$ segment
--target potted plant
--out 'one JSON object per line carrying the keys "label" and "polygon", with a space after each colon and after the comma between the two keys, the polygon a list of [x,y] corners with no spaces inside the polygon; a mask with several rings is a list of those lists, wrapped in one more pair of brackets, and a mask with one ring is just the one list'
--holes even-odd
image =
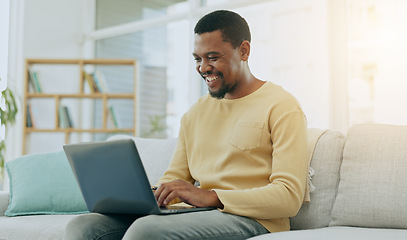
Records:
{"label": "potted plant", "polygon": [[165,118],[168,116],[165,114],[163,115],[155,115],[149,116],[149,120],[151,127],[149,131],[142,134],[142,137],[149,138],[166,138],[166,134],[167,126],[165,122]]}
{"label": "potted plant", "polygon": [[[1,92],[0,107],[0,131],[2,132],[0,136],[0,183],[3,177],[5,160],[5,148],[6,150],[5,138],[7,127],[15,123],[16,117],[18,110],[16,100],[14,95],[12,91],[8,88],[7,88]],[[1,82],[1,77],[0,80]]]}

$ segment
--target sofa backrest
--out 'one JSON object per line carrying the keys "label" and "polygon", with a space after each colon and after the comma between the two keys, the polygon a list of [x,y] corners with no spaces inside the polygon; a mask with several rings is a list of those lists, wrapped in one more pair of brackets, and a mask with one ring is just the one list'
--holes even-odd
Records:
{"label": "sofa backrest", "polygon": [[304,203],[297,215],[291,218],[291,229],[295,230],[319,228],[328,226],[331,219],[331,212],[334,202],[339,182],[339,171],[342,160],[342,156],[345,140],[344,135],[338,131],[328,130],[320,137],[315,147],[310,167],[315,171],[311,181],[315,189],[310,194],[310,203]]}
{"label": "sofa backrest", "polygon": [[5,191],[0,191],[0,216],[4,216],[5,212],[7,209],[9,202],[9,192]]}
{"label": "sofa backrest", "polygon": [[134,141],[136,145],[141,159],[144,167],[149,179],[151,185],[155,185],[158,181],[163,175],[165,171],[168,167],[176,146],[177,142],[177,138],[165,139],[151,139],[134,137],[130,137],[126,135],[115,135],[107,140],[114,140],[130,138]]}
{"label": "sofa backrest", "polygon": [[340,181],[337,196],[333,208],[331,226],[349,226],[379,228],[407,228],[407,126],[399,126],[372,124],[365,124],[361,125],[357,125],[349,129],[343,155],[343,162],[340,171]]}

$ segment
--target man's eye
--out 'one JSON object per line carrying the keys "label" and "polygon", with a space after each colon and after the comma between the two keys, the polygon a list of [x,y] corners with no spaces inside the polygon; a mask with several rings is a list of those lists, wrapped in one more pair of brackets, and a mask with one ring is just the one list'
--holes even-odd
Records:
{"label": "man's eye", "polygon": [[208,57],[208,59],[212,61],[215,61],[219,58],[217,57]]}
{"label": "man's eye", "polygon": [[196,62],[200,62],[201,60],[201,58],[194,58],[195,63]]}

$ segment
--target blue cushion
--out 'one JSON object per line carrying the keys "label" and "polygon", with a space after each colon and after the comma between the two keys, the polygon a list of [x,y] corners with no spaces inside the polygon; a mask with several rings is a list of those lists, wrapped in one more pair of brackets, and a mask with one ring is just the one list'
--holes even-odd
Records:
{"label": "blue cushion", "polygon": [[63,151],[49,153],[27,155],[13,160],[6,163],[6,167],[10,181],[10,202],[8,208],[5,213],[6,216],[15,216],[37,214],[75,214],[87,212],[87,208],[77,183],[65,154]]}

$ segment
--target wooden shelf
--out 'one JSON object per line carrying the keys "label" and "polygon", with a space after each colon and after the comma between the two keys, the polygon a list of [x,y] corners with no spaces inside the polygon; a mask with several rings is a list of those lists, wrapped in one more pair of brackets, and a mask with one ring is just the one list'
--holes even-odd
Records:
{"label": "wooden shelf", "polygon": [[133,65],[135,64],[135,60],[129,59],[27,59],[28,63],[31,64],[63,64],[82,65],[86,64],[105,65]]}
{"label": "wooden shelf", "polygon": [[132,128],[127,128],[114,129],[116,128],[108,129],[85,129],[69,128],[65,128],[45,129],[39,129],[26,127],[28,128],[25,129],[26,133],[41,132],[46,132],[50,133],[55,132],[60,132],[79,133],[113,133],[126,132],[133,133],[134,129]]}
{"label": "wooden shelf", "polygon": [[77,94],[57,94],[37,93],[28,93],[26,98],[107,98],[126,99],[130,99],[134,98],[134,94],[119,94],[99,93],[95,93],[87,94],[83,93]]}
{"label": "wooden shelf", "polygon": [[[63,133],[65,136],[65,144],[69,144],[71,134],[76,133],[88,133],[92,134],[107,133],[128,133],[136,135],[137,118],[136,103],[137,69],[136,60],[132,59],[26,59],[25,70],[25,87],[23,116],[25,120],[23,124],[23,155],[27,154],[26,150],[29,139],[28,136],[33,133],[39,134],[46,133]],[[134,89],[129,93],[101,93],[96,91],[88,93],[84,91],[87,83],[84,79],[85,66],[88,65],[114,65],[118,66],[123,65],[133,67]],[[76,80],[79,84],[79,88],[76,93],[63,93],[64,89],[64,85],[61,81],[61,93],[35,92],[29,90],[30,75],[29,71],[33,65],[45,65],[40,68],[47,68],[47,65],[74,65],[78,66],[79,73],[75,79],[71,79],[65,84],[69,84]],[[64,128],[60,127],[59,110],[61,105],[61,101],[65,101],[65,99],[82,99],[101,100],[102,108],[102,128]],[[134,107],[133,126],[129,128],[108,127],[109,105],[109,100],[116,99],[128,99],[132,101]],[[51,114],[55,119],[53,126],[37,128],[27,126],[27,112],[28,104],[35,99],[48,99],[53,102],[54,107],[48,110],[54,112]],[[93,111],[88,111],[82,118],[86,118],[88,113],[91,120]],[[61,72],[61,76],[65,74],[64,70],[56,70]],[[35,119],[36,122],[42,119]]]}

